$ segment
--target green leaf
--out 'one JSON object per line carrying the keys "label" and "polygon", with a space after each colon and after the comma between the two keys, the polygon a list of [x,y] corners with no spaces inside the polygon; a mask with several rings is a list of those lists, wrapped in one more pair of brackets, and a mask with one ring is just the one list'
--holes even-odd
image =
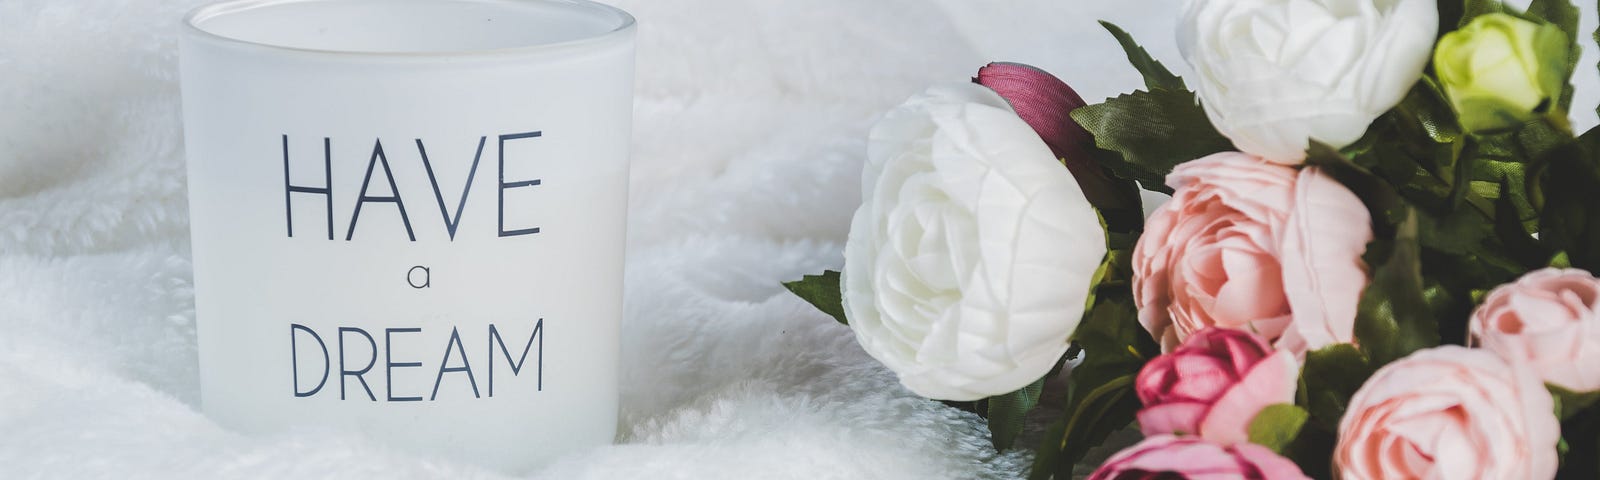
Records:
{"label": "green leaf", "polygon": [[[1115,431],[1128,427],[1141,405],[1133,389],[1135,375],[1124,375],[1087,392],[1069,390],[1069,395],[1078,399],[1068,404],[1073,407],[1069,416],[1051,426],[1037,454],[1029,479],[1068,478],[1073,468],[1090,450],[1099,445]],[[1107,418],[1122,418],[1123,422],[1107,422]]]}
{"label": "green leaf", "polygon": [[1472,175],[1473,187],[1479,197],[1509,202],[1513,216],[1511,220],[1523,223],[1525,228],[1531,231],[1536,229],[1538,213],[1530,201],[1528,189],[1529,181],[1527,159],[1519,159],[1512,161],[1485,158],[1475,164],[1475,170]]}
{"label": "green leaf", "polygon": [[1314,479],[1329,479],[1331,471],[1331,453],[1336,442],[1339,423],[1353,395],[1376,370],[1353,344],[1336,344],[1306,353],[1296,403],[1309,413],[1309,418],[1297,435],[1283,453],[1301,467],[1304,473]]}
{"label": "green leaf", "polygon": [[1566,112],[1570,106],[1573,88],[1570,84],[1570,75],[1574,70],[1581,55],[1581,48],[1577,42],[1577,38],[1579,19],[1579,10],[1568,0],[1533,0],[1527,10],[1525,15],[1547,22],[1560,28],[1566,35],[1567,44],[1571,46],[1566,64],[1567,80],[1564,91],[1559,102],[1561,112]]}
{"label": "green leaf", "polygon": [[1569,124],[1554,124],[1547,118],[1527,123],[1515,131],[1515,137],[1519,147],[1517,160],[1524,162],[1530,162],[1549,154],[1557,149],[1573,143],[1574,137]]}
{"label": "green leaf", "polygon": [[1436,0],[1440,19],[1440,28],[1437,35],[1442,36],[1470,22],[1478,16],[1491,13],[1505,13],[1530,21],[1543,19],[1535,15],[1531,7],[1528,12],[1519,11],[1506,5],[1501,0]]}
{"label": "green leaf", "polygon": [[1559,251],[1552,255],[1546,266],[1553,268],[1558,268],[1562,269],[1571,268],[1570,258],[1565,251]]}
{"label": "green leaf", "polygon": [[1343,416],[1350,398],[1376,369],[1353,344],[1336,344],[1307,353],[1301,377],[1302,383],[1300,404],[1306,407],[1314,423],[1328,431],[1337,431],[1338,423]]}
{"label": "green leaf", "polygon": [[842,303],[842,297],[840,283],[840,272],[829,270],[820,275],[806,275],[801,280],[789,282],[783,284],[789,291],[835,319],[842,324],[848,324]]}
{"label": "green leaf", "polygon": [[1411,128],[1420,127],[1427,136],[1436,143],[1449,144],[1456,142],[1462,133],[1454,111],[1440,87],[1432,77],[1424,76],[1413,87],[1397,106],[1395,112],[1406,126]]}
{"label": "green leaf", "polygon": [[1503,180],[1500,189],[1500,194],[1495,201],[1496,210],[1494,227],[1498,242],[1509,257],[1520,263],[1521,270],[1532,270],[1546,262],[1551,256],[1529,231],[1522,220],[1519,208],[1515,203],[1510,178]]}
{"label": "green leaf", "polygon": [[1527,15],[1536,19],[1544,21],[1561,28],[1568,36],[1569,41],[1575,44],[1579,22],[1579,9],[1569,0],[1532,0],[1526,11]]}
{"label": "green leaf", "polygon": [[1460,23],[1461,18],[1464,10],[1464,2],[1461,0],[1436,0],[1436,6],[1439,17],[1439,24],[1437,32],[1437,36],[1442,36],[1456,29]]}
{"label": "green leaf", "polygon": [[[1478,16],[1491,13],[1500,13],[1517,14],[1514,10],[1506,7],[1500,0],[1464,0],[1464,6],[1462,13],[1456,26],[1458,28],[1465,25]],[[1446,33],[1441,30],[1441,34]]]}
{"label": "green leaf", "polygon": [[[1565,437],[1557,437],[1559,438],[1557,446],[1558,462],[1564,460],[1567,454],[1570,450],[1570,446]],[[1556,400],[1559,404],[1559,399]]]}
{"label": "green leaf", "polygon": [[1575,416],[1563,420],[1561,425],[1562,441],[1568,445],[1570,452],[1577,452],[1578,454],[1565,456],[1556,475],[1556,479],[1600,479],[1600,455],[1595,454],[1600,451],[1600,407],[1592,407],[1580,410]]}
{"label": "green leaf", "polygon": [[1557,401],[1559,419],[1565,420],[1571,418],[1581,411],[1593,405],[1600,400],[1600,391],[1580,392],[1575,392],[1554,384],[1546,384],[1546,387]]}
{"label": "green leaf", "polygon": [[1182,91],[1187,89],[1181,78],[1171,72],[1133,40],[1130,34],[1114,24],[1103,20],[1098,22],[1114,36],[1125,52],[1130,63],[1143,75],[1146,87],[1150,90],[1163,90]]}
{"label": "green leaf", "polygon": [[1068,386],[1064,417],[1053,423],[1047,431],[1038,449],[1030,478],[1044,479],[1054,475],[1058,478],[1070,478],[1073,466],[1092,448],[1100,444],[1112,433],[1130,424],[1141,405],[1133,389],[1133,381],[1145,361],[1158,353],[1158,347],[1137,321],[1137,313],[1126,290],[1108,289],[1100,292],[1100,301],[1085,317],[1074,335],[1074,342],[1083,347],[1084,361],[1068,374]]}
{"label": "green leaf", "polygon": [[[1386,364],[1420,349],[1436,346],[1440,343],[1438,325],[1429,306],[1422,276],[1417,221],[1414,211],[1397,227],[1396,238],[1385,247],[1384,242],[1374,242],[1368,251],[1368,264],[1375,266],[1371,281],[1361,295],[1354,331],[1357,342],[1365,356],[1375,364]],[[1389,250],[1386,256],[1376,256],[1385,249]]]}
{"label": "green leaf", "polygon": [[1552,251],[1566,251],[1573,266],[1591,271],[1600,271],[1600,193],[1600,144],[1594,130],[1582,136],[1581,146],[1570,144],[1556,149],[1542,159],[1538,175],[1539,191],[1544,199],[1540,217],[1540,241]]}
{"label": "green leaf", "polygon": [[1481,249],[1483,243],[1493,231],[1492,225],[1482,213],[1467,209],[1457,209],[1440,215],[1427,212],[1415,212],[1419,228],[1419,240],[1422,246],[1457,255],[1468,255]]}
{"label": "green leaf", "polygon": [[1285,403],[1268,406],[1258,413],[1248,426],[1248,437],[1250,442],[1271,449],[1275,452],[1282,453],[1285,449],[1297,436],[1309,417],[1309,413],[1300,407],[1292,404]]}
{"label": "green leaf", "polygon": [[1296,439],[1285,449],[1284,456],[1294,461],[1305,475],[1314,480],[1332,480],[1332,463],[1333,457],[1331,453],[1335,448],[1337,441],[1336,433],[1308,425],[1300,431]]}
{"label": "green leaf", "polygon": [[1016,391],[987,399],[986,417],[992,441],[997,451],[1001,451],[1011,448],[1018,434],[1022,431],[1025,415],[1037,405],[1046,379],[1041,378],[1035,382]]}
{"label": "green leaf", "polygon": [[1104,155],[1097,159],[1119,176],[1137,181],[1147,190],[1172,193],[1164,184],[1165,177],[1178,164],[1214,153],[1233,149],[1230,142],[1213,128],[1191,91],[1154,90],[1149,92],[1139,91],[1109,99],[1103,103],[1077,108],[1071,114],[1072,118],[1093,135],[1097,146],[1116,155]]}
{"label": "green leaf", "polygon": [[[1132,256],[1133,244],[1122,246],[1111,246],[1107,251],[1100,265],[1091,278],[1089,295],[1086,300],[1085,312],[1092,310],[1097,303],[1098,294],[1102,287],[1114,289],[1118,292],[1130,292]],[[1113,238],[1107,243],[1118,243]]]}

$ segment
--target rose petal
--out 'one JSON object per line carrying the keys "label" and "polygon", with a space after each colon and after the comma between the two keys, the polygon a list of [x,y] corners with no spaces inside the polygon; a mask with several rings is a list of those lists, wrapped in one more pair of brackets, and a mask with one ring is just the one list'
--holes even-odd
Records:
{"label": "rose petal", "polygon": [[1201,427],[1200,422],[1210,408],[1209,404],[1194,402],[1169,403],[1152,406],[1143,409],[1138,412],[1137,417],[1141,432],[1146,435],[1167,434],[1199,434]]}
{"label": "rose petal", "polygon": [[1249,426],[1262,409],[1270,405],[1284,403],[1293,403],[1299,375],[1299,368],[1291,352],[1279,351],[1254,366],[1245,377],[1226,392],[1215,402],[1200,425],[1200,434],[1206,439],[1225,445],[1249,443]]}

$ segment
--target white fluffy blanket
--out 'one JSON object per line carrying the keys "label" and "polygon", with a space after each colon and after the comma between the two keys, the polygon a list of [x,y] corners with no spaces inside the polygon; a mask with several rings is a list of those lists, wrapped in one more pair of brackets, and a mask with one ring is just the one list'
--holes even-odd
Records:
{"label": "white fluffy blanket", "polygon": [[[1175,2],[1164,0],[622,0],[640,21],[636,129],[624,337],[622,422],[618,445],[569,456],[533,476],[545,478],[1009,478],[1024,471],[1031,455],[1021,450],[996,453],[979,418],[909,394],[856,346],[848,330],[783,292],[778,282],[837,265],[850,214],[857,202],[864,133],[878,114],[930,83],[964,80],[989,59],[1030,62],[1054,71],[1094,100],[1141,85],[1096,18],[1119,22],[1169,64],[1180,67],[1172,37]],[[475,466],[400,454],[362,437],[295,434],[248,436],[224,430],[197,412],[198,388],[174,41],[180,15],[198,0],[0,0],[0,478],[205,478],[500,477]],[[1580,106],[1596,103],[1592,56],[1580,68]],[[1594,112],[1579,107],[1577,124],[1593,125]]]}

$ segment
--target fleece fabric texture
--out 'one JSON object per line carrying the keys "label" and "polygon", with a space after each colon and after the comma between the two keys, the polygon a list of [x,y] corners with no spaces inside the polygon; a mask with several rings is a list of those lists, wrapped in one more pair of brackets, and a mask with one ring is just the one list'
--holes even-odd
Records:
{"label": "fleece fabric texture", "polygon": [[[618,0],[640,21],[619,444],[571,455],[525,477],[560,479],[663,478],[1013,478],[1024,472],[1032,456],[1022,449],[996,453],[980,418],[913,395],[859,349],[849,330],[787,294],[778,282],[839,265],[851,213],[858,202],[865,132],[882,112],[931,83],[964,81],[989,60],[1022,61],[1056,72],[1092,101],[1142,85],[1096,18],[1120,23],[1177,72],[1185,72],[1172,37],[1177,5],[1170,0]],[[0,478],[502,478],[508,475],[452,461],[397,453],[373,438],[300,432],[255,437],[222,429],[198,412],[198,382],[175,48],[179,17],[202,0],[2,0],[0,4]],[[1593,125],[1594,68],[1581,66],[1575,123]],[[1586,42],[1584,66],[1595,65]],[[1589,9],[1583,32],[1595,29]]]}

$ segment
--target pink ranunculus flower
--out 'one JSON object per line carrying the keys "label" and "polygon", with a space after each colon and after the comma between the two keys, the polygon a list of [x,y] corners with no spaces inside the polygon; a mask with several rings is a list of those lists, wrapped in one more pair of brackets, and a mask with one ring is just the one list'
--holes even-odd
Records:
{"label": "pink ranunculus flower", "polygon": [[1296,464],[1259,445],[1244,444],[1228,447],[1205,441],[1196,437],[1181,437],[1170,435],[1154,435],[1115,454],[1089,476],[1087,480],[1140,480],[1163,479],[1198,480],[1221,479],[1260,480],[1291,480],[1308,479]]}
{"label": "pink ranunculus flower", "polygon": [[1300,369],[1291,351],[1276,351],[1260,337],[1244,331],[1218,328],[1207,328],[1192,335],[1179,347],[1148,362],[1139,373],[1136,380],[1136,391],[1144,407],[1138,414],[1138,422],[1144,435],[1169,434],[1193,434],[1222,445],[1249,443],[1248,427],[1257,414],[1270,404],[1293,403]]}
{"label": "pink ranunculus flower", "polygon": [[1491,352],[1451,345],[1419,351],[1379,369],[1353,396],[1339,425],[1339,439],[1334,454],[1335,468],[1345,480],[1405,478],[1536,480],[1553,478],[1558,466],[1557,445],[1560,439],[1560,427],[1553,411],[1553,398],[1526,364],[1508,363]]}
{"label": "pink ranunculus flower", "polygon": [[1094,141],[1091,134],[1070,117],[1070,112],[1087,104],[1068,84],[1048,72],[1026,64],[1002,62],[995,62],[982,67],[973,81],[993,90],[1007,100],[1021,118],[1038,133],[1056,156],[1062,160],[1076,179],[1088,199],[1101,209],[1134,206],[1139,199],[1139,193],[1128,184],[1116,182],[1093,158]]}
{"label": "pink ranunculus flower", "polygon": [[1166,179],[1175,192],[1173,199],[1152,213],[1133,254],[1134,292],[1141,324],[1169,351],[1194,332],[1213,326],[1252,331],[1297,355],[1332,344],[1352,342],[1358,299],[1368,280],[1361,256],[1372,237],[1369,213],[1356,195],[1315,167],[1295,169],[1236,152],[1223,152],[1181,164]]}
{"label": "pink ranunculus flower", "polygon": [[1600,280],[1585,270],[1548,268],[1527,274],[1516,281],[1494,289],[1472,315],[1470,325],[1472,336],[1484,347],[1509,361],[1530,363],[1546,382],[1577,392],[1600,391]]}

